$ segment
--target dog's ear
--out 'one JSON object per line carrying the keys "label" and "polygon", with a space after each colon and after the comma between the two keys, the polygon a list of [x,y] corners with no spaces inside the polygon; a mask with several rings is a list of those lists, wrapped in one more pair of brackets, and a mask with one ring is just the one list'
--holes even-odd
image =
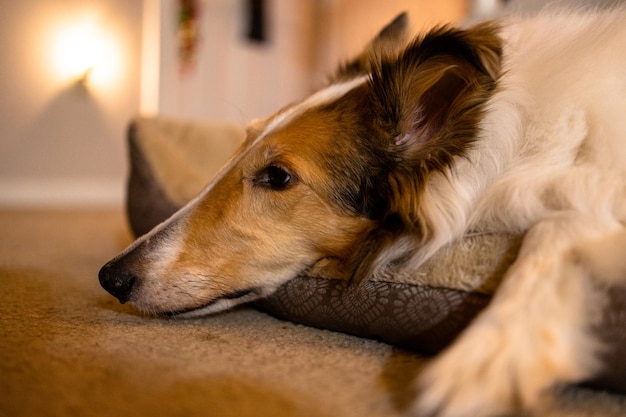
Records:
{"label": "dog's ear", "polygon": [[[434,171],[445,172],[453,163],[456,158],[462,156],[469,150],[476,138],[486,101],[493,93],[500,70],[501,46],[496,26],[482,25],[466,30],[457,30],[444,27],[434,30],[422,38],[415,41],[396,59],[382,59],[375,66],[372,72],[370,86],[371,102],[381,140],[386,141],[391,158],[397,162],[391,178],[392,186],[417,198],[427,176]],[[407,207],[405,197],[396,195],[396,205],[389,208],[390,212],[400,214],[403,219],[414,217],[416,212],[415,201]]]}
{"label": "dog's ear", "polygon": [[378,33],[357,57],[340,66],[333,77],[334,80],[345,78],[351,78],[355,76],[368,74],[371,70],[371,64],[374,59],[384,56],[390,57],[396,55],[406,46],[408,27],[408,17],[406,11],[397,16]]}
{"label": "dog's ear", "polygon": [[385,190],[385,207],[378,221],[379,227],[369,235],[350,261],[354,267],[353,278],[358,281],[375,273],[381,266],[396,263],[413,258],[425,240],[429,239],[432,227],[422,219],[420,207],[421,195],[428,178],[433,172],[448,173],[456,158],[464,156],[475,140],[486,101],[493,94],[500,71],[501,49],[496,26],[482,25],[468,30],[457,30],[444,27],[436,29],[425,36],[417,39],[395,58],[383,58],[374,63],[369,86],[376,138],[384,143],[387,164],[391,166],[386,177],[378,179],[374,188]]}
{"label": "dog's ear", "polygon": [[384,135],[390,137],[393,145],[403,160],[409,159],[427,170],[449,164],[449,156],[464,150],[474,140],[476,127],[482,114],[482,106],[494,90],[496,81],[499,75],[501,51],[500,42],[493,26],[484,25],[468,30],[457,30],[446,28],[436,29],[421,39],[417,39],[396,59],[382,59],[374,64],[371,83],[372,106]]}

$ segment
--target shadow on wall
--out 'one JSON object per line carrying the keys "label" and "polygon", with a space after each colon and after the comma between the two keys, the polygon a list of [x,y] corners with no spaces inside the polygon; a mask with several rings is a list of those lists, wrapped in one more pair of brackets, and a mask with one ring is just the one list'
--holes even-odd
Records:
{"label": "shadow on wall", "polygon": [[[98,103],[93,91],[90,91],[88,82],[75,81],[50,100],[7,150],[10,159],[6,160],[1,170],[14,176],[29,177],[46,176],[61,177],[74,175],[78,172],[83,172],[95,177],[114,177],[124,170],[122,150],[113,146],[120,133],[111,131],[112,121],[107,119],[106,111]],[[52,156],[55,160],[49,161]]]}

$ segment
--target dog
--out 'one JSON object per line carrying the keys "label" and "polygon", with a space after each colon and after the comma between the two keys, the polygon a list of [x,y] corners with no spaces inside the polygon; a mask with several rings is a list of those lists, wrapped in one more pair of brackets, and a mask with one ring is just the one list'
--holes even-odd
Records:
{"label": "dog", "polygon": [[420,375],[413,415],[478,416],[533,409],[551,387],[585,380],[600,369],[599,357],[605,347],[590,330],[605,300],[603,286],[624,284],[626,275],[626,52],[626,10],[614,9],[606,11],[551,11],[529,19],[508,18],[461,29],[443,25],[411,39],[407,34],[407,15],[401,15],[381,31],[359,56],[339,67],[327,85],[309,97],[249,126],[246,139],[234,156],[195,199],[104,266],[99,273],[100,284],[123,303],[129,301],[148,313],[190,317],[214,313],[267,295],[323,259],[330,259],[357,283],[388,269],[416,268],[440,248],[469,233],[506,232],[526,234],[517,259],[507,272],[489,307]]}

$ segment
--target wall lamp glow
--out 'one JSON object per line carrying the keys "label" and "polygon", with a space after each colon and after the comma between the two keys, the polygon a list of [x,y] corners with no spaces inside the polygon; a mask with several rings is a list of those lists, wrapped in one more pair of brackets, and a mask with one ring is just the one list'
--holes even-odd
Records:
{"label": "wall lamp glow", "polygon": [[112,37],[92,23],[87,21],[67,26],[59,30],[54,40],[53,53],[57,72],[62,79],[75,83],[104,86],[114,81],[118,74],[120,65],[119,53],[115,47]]}

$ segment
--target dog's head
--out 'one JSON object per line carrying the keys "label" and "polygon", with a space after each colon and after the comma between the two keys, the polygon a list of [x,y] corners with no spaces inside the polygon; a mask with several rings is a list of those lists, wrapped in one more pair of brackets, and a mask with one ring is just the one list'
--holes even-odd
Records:
{"label": "dog's head", "polygon": [[123,302],[133,301],[140,309],[155,313],[197,315],[218,311],[271,293],[283,283],[308,269],[321,259],[332,258],[357,281],[390,264],[398,264],[410,258],[429,237],[432,227],[421,211],[421,197],[432,175],[446,175],[456,158],[463,157],[475,139],[484,103],[494,89],[500,64],[500,48],[495,27],[485,25],[464,31],[442,27],[410,42],[404,41],[406,18],[402,15],[383,30],[358,58],[341,67],[329,85],[303,101],[287,107],[267,119],[252,123],[242,146],[211,183],[193,201],[104,266],[100,273],[100,284]]}

